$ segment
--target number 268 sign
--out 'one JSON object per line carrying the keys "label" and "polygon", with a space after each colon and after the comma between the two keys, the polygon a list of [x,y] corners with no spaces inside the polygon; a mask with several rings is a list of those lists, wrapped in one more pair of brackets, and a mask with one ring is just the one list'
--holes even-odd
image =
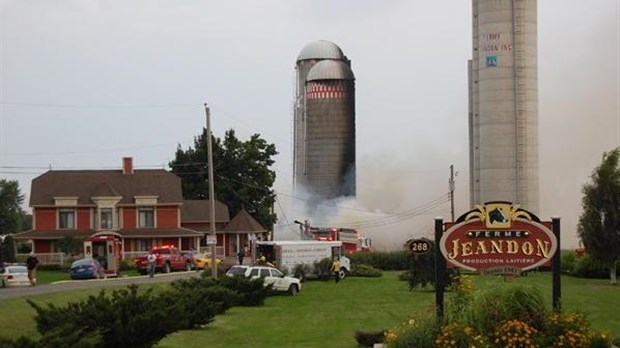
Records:
{"label": "number 268 sign", "polygon": [[431,251],[432,249],[432,244],[430,240],[424,239],[415,239],[411,241],[410,240],[409,247],[410,251],[414,254],[416,255],[420,255],[425,254]]}

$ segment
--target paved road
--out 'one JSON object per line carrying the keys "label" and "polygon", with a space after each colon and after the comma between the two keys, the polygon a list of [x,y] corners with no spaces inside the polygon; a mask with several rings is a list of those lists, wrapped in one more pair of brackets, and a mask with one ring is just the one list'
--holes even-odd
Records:
{"label": "paved road", "polygon": [[189,272],[178,272],[166,274],[156,274],[154,278],[150,278],[146,276],[112,278],[97,280],[64,281],[31,287],[0,288],[0,301],[7,299],[19,297],[29,297],[34,295],[38,295],[64,291],[71,290],[125,286],[132,284],[159,283],[170,282],[176,279],[186,278],[199,276],[201,273],[193,271]]}

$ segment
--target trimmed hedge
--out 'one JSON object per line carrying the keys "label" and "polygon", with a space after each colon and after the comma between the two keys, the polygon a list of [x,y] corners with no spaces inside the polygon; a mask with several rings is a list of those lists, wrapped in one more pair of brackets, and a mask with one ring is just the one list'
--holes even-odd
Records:
{"label": "trimmed hedge", "polygon": [[362,252],[345,255],[351,260],[351,264],[362,264],[369,265],[375,268],[386,271],[393,270],[407,270],[409,267],[409,252],[402,250],[404,251],[378,252]]}

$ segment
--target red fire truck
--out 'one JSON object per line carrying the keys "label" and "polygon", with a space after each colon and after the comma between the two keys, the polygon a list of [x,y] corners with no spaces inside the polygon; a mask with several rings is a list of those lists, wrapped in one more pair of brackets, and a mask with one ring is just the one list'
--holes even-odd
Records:
{"label": "red fire truck", "polygon": [[322,228],[309,226],[309,222],[301,223],[295,222],[300,224],[302,231],[302,238],[307,239],[323,241],[341,241],[343,249],[348,253],[363,252],[367,252],[371,251],[371,239],[363,235],[354,229],[348,228]]}

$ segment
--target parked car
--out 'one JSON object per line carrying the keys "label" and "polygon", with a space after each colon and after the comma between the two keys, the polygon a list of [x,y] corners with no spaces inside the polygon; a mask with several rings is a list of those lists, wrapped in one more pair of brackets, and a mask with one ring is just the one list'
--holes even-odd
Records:
{"label": "parked car", "polygon": [[28,274],[27,267],[22,265],[5,265],[0,272],[0,287],[5,288],[3,287],[24,286],[29,286],[30,282],[28,278]]}
{"label": "parked car", "polygon": [[245,274],[249,266],[245,265],[234,265],[228,269],[225,275],[230,277],[239,276],[245,277]]}
{"label": "parked car", "polygon": [[[211,257],[209,254],[205,254],[197,258],[196,256],[194,259],[194,265],[196,269],[204,269],[205,267],[210,268],[211,268],[211,261],[212,263]],[[222,260],[216,258],[216,265],[220,265],[222,262]]]}
{"label": "parked car", "polygon": [[93,258],[86,258],[75,261],[71,266],[70,271],[70,275],[71,279],[96,279],[105,278],[106,276],[105,270],[99,262],[99,261]]}
{"label": "parked car", "polygon": [[264,279],[264,286],[272,285],[272,289],[276,291],[281,291],[290,293],[292,295],[296,295],[301,289],[301,283],[299,279],[292,277],[286,276],[276,268],[260,266],[253,266],[247,268],[245,272],[245,276],[254,279],[259,277]]}

